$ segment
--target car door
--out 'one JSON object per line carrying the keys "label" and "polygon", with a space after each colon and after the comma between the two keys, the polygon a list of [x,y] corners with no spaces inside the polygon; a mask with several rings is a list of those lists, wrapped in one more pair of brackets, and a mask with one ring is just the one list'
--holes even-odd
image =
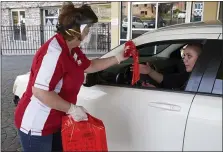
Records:
{"label": "car door", "polygon": [[[106,132],[109,151],[117,150],[134,151],[158,151],[162,150],[169,151],[181,151],[183,147],[184,134],[188,113],[195,94],[194,90],[199,87],[199,83],[193,84],[187,84],[192,86],[187,86],[190,90],[181,91],[165,90],[154,88],[149,88],[143,89],[124,86],[100,85],[96,85],[92,87],[82,87],[79,95],[77,104],[85,107],[89,112],[89,113],[102,120],[106,128]],[[202,72],[199,65],[195,68],[197,72],[196,75],[192,75],[191,80],[195,80],[198,82],[202,77]],[[202,62],[202,54],[201,59],[197,61]]]}
{"label": "car door", "polygon": [[209,54],[208,58],[209,63],[208,64],[200,85],[198,91],[199,92],[195,97],[192,104],[187,122],[186,130],[185,132],[184,151],[222,151],[222,96],[223,64],[222,60],[223,44],[222,40],[213,40],[210,45],[212,46],[212,50],[209,50]]}
{"label": "car door", "polygon": [[144,28],[144,24],[143,23],[140,19],[141,18],[136,18],[137,28]]}
{"label": "car door", "polygon": [[137,28],[138,26],[136,21],[136,17],[133,17],[132,20],[132,28]]}

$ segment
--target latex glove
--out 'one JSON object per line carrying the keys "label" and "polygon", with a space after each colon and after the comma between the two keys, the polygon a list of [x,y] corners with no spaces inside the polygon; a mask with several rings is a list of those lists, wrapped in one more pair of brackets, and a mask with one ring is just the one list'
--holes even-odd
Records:
{"label": "latex glove", "polygon": [[88,120],[87,113],[86,115],[87,111],[84,107],[75,105],[73,104],[71,104],[70,108],[67,113],[67,114],[71,115],[71,116],[74,120],[78,122],[81,121],[86,121]]}
{"label": "latex glove", "polygon": [[125,50],[119,53],[115,56],[119,64],[120,62],[121,64],[121,62],[126,60],[130,57],[124,57],[124,53],[128,48],[129,50],[129,46],[128,46],[123,49]]}

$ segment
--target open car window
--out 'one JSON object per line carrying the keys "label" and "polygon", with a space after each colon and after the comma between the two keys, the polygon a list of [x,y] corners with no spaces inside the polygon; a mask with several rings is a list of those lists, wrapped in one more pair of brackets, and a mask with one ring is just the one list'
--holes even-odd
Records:
{"label": "open car window", "polygon": [[171,45],[172,44],[157,44],[159,45],[150,46],[146,46],[142,48],[140,48],[138,49],[139,53],[139,56],[142,57],[147,56],[151,56],[157,54],[161,52]]}

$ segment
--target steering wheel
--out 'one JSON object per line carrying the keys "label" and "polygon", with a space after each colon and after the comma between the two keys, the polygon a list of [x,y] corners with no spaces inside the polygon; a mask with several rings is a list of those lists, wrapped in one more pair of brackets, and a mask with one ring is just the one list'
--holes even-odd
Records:
{"label": "steering wheel", "polygon": [[[120,83],[121,82],[123,83],[124,81],[124,84],[131,85],[132,81],[132,74],[133,74],[131,70],[131,66],[133,65],[129,65],[125,67],[124,68],[124,69],[122,73],[118,73],[116,77],[116,83]],[[139,80],[140,81],[136,82],[137,83],[133,85],[135,86],[141,86],[143,81]]]}

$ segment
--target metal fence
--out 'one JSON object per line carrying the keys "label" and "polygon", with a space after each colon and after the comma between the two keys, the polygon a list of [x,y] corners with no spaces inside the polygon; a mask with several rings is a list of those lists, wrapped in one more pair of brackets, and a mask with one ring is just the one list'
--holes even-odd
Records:
{"label": "metal fence", "polygon": [[[1,54],[4,55],[31,55],[35,54],[39,47],[51,37],[55,34],[55,30],[56,30],[55,26],[1,26],[1,41],[2,39],[1,46]],[[81,45],[81,47],[84,53],[88,54],[92,54],[101,55],[106,53],[110,51],[111,43],[111,28],[110,23],[99,23],[91,27],[89,34],[90,38],[90,42],[85,44],[85,40]]]}

